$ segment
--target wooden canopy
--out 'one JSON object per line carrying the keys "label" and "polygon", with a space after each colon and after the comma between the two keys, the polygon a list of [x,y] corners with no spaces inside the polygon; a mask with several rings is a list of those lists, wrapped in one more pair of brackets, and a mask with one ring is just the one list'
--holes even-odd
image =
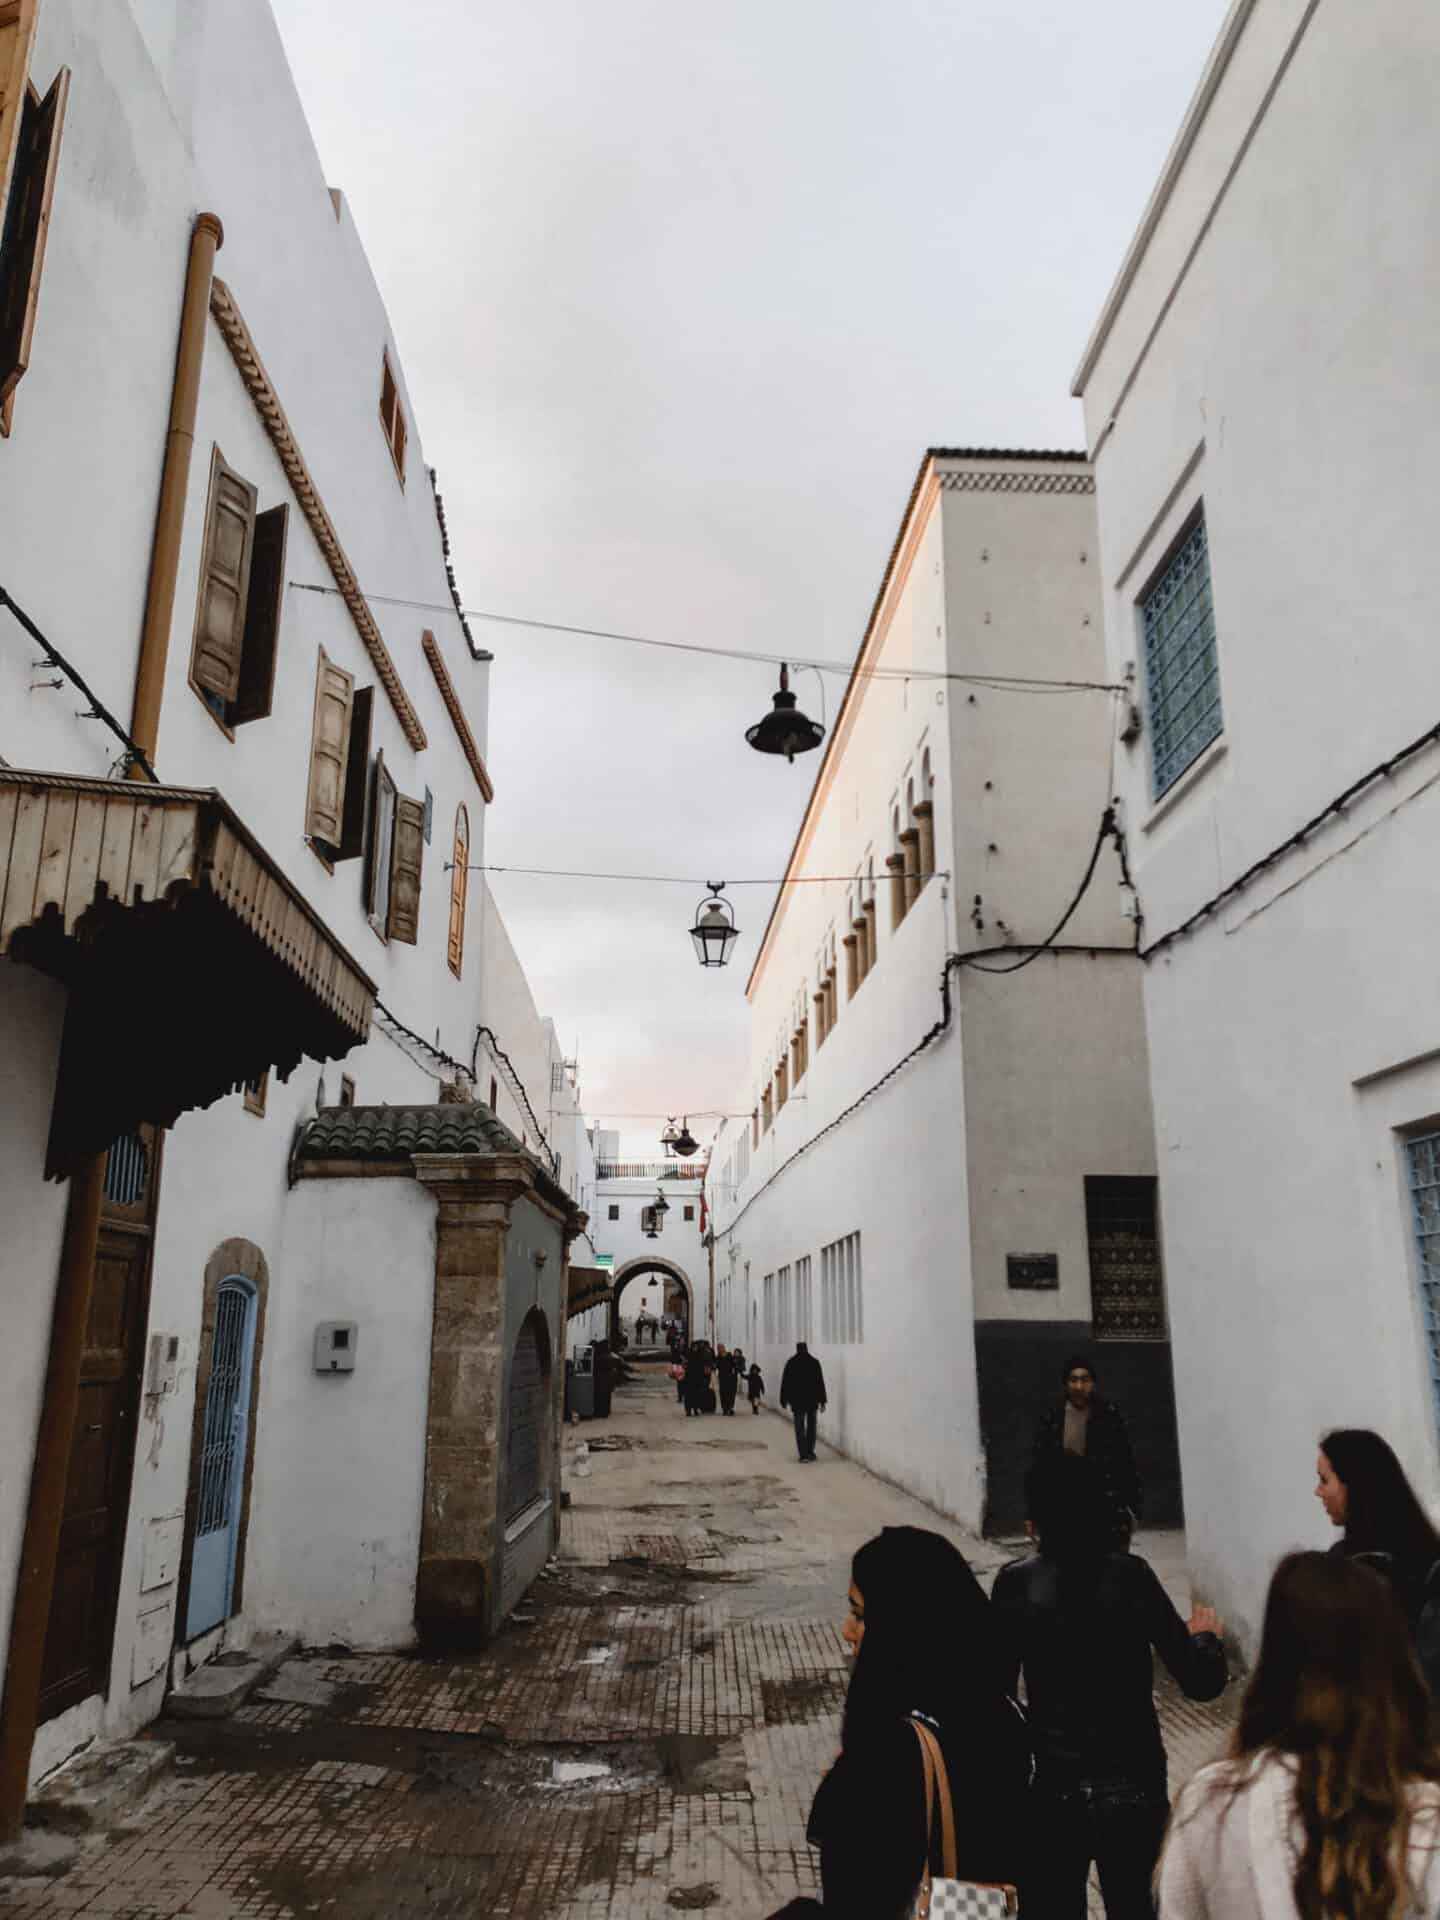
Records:
{"label": "wooden canopy", "polygon": [[0,952],[64,981],[70,993],[46,1167],[47,1177],[61,1177],[142,1121],[167,1127],[184,1111],[205,1106],[270,1069],[286,1074],[304,1057],[339,1058],[368,1036],[374,986],[215,792],[0,768]]}
{"label": "wooden canopy", "polygon": [[610,1269],[572,1263],[568,1267],[567,1318],[572,1319],[596,1307],[607,1304],[611,1297],[613,1274]]}

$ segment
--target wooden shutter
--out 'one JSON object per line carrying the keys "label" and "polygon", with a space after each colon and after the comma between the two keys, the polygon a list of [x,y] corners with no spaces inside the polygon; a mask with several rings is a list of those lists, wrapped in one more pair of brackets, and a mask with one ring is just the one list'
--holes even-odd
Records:
{"label": "wooden shutter", "polygon": [[387,902],[390,843],[385,824],[387,808],[393,821],[394,783],[385,768],[382,749],[376,752],[370,803],[369,842],[366,860],[364,896],[366,911],[383,935]]}
{"label": "wooden shutter", "polygon": [[386,931],[389,938],[408,944],[417,944],[423,846],[423,802],[397,794],[391,858],[390,889]]}
{"label": "wooden shutter", "polygon": [[236,725],[266,717],[272,712],[278,641],[285,587],[285,562],[289,506],[283,505],[256,515],[245,614],[239,683],[229,718]]}
{"label": "wooden shutter", "polygon": [[191,672],[195,685],[229,703],[235,699],[240,686],[246,607],[255,524],[256,488],[227,466],[217,446],[214,450],[202,558]]}
{"label": "wooden shutter", "polygon": [[41,103],[26,96],[20,117],[21,126],[0,244],[0,402],[8,399],[29,363],[70,78],[69,69],[63,69]]}
{"label": "wooden shutter", "polygon": [[341,836],[348,750],[350,741],[354,687],[353,676],[330,660],[322,647],[319,651],[306,817],[306,833],[327,846],[338,846]]}
{"label": "wooden shutter", "polygon": [[38,0],[0,0],[0,233],[4,230],[8,193],[20,140],[26,102],[28,72],[36,25]]}
{"label": "wooden shutter", "polygon": [[365,844],[370,745],[374,688],[366,687],[355,692],[354,696],[340,839],[335,857],[342,860],[361,857]]}
{"label": "wooden shutter", "polygon": [[452,860],[450,917],[448,937],[448,965],[457,978],[462,975],[468,872],[468,818],[464,806],[457,811]]}

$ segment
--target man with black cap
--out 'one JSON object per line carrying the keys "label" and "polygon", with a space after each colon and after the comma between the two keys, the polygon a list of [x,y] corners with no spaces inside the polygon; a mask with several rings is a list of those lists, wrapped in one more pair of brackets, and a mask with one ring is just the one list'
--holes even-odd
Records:
{"label": "man with black cap", "polygon": [[820,1362],[810,1354],[806,1342],[799,1341],[793,1356],[787,1361],[782,1375],[779,1400],[781,1409],[792,1412],[800,1463],[815,1462],[817,1411],[824,1411],[827,1404],[826,1386]]}
{"label": "man with black cap", "polygon": [[1065,1393],[1060,1404],[1041,1418],[1031,1460],[1032,1469],[1058,1452],[1088,1459],[1095,1469],[1114,1518],[1113,1545],[1126,1550],[1141,1515],[1141,1488],[1126,1424],[1118,1408],[1099,1394],[1095,1368],[1088,1356],[1076,1354],[1066,1360],[1063,1377]]}

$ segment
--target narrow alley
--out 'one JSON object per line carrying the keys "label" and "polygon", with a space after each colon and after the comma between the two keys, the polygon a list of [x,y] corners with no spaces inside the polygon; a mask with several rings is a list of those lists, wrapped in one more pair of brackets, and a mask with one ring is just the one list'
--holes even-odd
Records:
{"label": "narrow alley", "polygon": [[[662,1368],[647,1364],[615,1397],[613,1417],[566,1430],[566,1515],[561,1554],[487,1651],[458,1661],[352,1653],[339,1646],[298,1651],[228,1719],[161,1721],[151,1733],[173,1749],[173,1770],[105,1834],[31,1834],[29,1874],[0,1881],[0,1915],[13,1920],[105,1913],[117,1920],[229,1920],[229,1916],[547,1915],[552,1920],[661,1920],[690,1909],[758,1920],[816,1882],[804,1829],[814,1786],[835,1752],[847,1668],[838,1632],[851,1552],[884,1524],[940,1525],[988,1578],[1014,1548],[972,1540],[882,1481],[821,1446],[819,1472],[800,1474],[787,1422],[772,1415],[684,1420]],[[1223,1739],[1235,1692],[1198,1709],[1165,1687],[1161,1703],[1177,1786]],[[1179,1536],[1143,1535],[1136,1541],[1186,1605]]]}

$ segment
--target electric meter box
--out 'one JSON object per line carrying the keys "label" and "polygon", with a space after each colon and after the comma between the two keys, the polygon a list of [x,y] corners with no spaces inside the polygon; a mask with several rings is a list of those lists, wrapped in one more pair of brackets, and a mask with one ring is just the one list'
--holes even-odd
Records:
{"label": "electric meter box", "polygon": [[354,1371],[358,1334],[357,1323],[341,1321],[320,1322],[315,1331],[314,1364],[315,1371],[323,1373],[345,1372]]}

